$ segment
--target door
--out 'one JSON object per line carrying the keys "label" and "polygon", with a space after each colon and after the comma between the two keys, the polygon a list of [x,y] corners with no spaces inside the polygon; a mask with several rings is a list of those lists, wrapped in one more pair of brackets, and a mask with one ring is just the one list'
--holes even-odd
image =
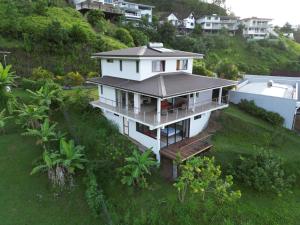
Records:
{"label": "door", "polygon": [[129,122],[127,118],[123,117],[123,133],[128,136],[129,134]]}

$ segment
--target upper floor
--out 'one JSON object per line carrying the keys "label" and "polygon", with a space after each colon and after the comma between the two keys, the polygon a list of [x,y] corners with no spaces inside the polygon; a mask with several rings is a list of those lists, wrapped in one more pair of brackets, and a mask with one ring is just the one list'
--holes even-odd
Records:
{"label": "upper floor", "polygon": [[214,15],[208,16],[204,16],[198,19],[197,22],[197,23],[201,25],[203,30],[217,30],[226,29],[230,31],[234,31],[238,30],[239,20],[239,18],[238,17],[228,16],[219,16],[215,14]]}
{"label": "upper floor", "polygon": [[140,81],[150,78],[156,75],[166,73],[181,72],[185,72],[191,74],[193,67],[193,58],[203,58],[203,55],[201,54],[192,53],[174,50],[164,48],[161,43],[152,43],[147,46],[118,50],[107,52],[98,53],[94,54],[94,58],[100,58],[101,64],[101,72],[102,76],[108,76],[131,80]]}
{"label": "upper floor", "polygon": [[246,29],[249,28],[260,28],[267,29],[271,26],[270,25],[269,23],[273,20],[272,19],[262,18],[253,17],[249,18],[246,18],[242,20],[241,19],[241,24],[243,24]]}

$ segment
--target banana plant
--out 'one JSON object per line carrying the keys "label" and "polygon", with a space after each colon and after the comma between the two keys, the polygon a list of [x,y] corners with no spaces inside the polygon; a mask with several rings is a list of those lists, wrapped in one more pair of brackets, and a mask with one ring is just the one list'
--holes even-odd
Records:
{"label": "banana plant", "polygon": [[11,113],[13,109],[14,103],[15,105],[15,100],[14,96],[10,93],[11,89],[11,87],[14,83],[14,74],[9,70],[11,70],[11,66],[9,65],[5,67],[0,63],[0,108],[4,108],[8,109],[8,112]]}
{"label": "banana plant", "polygon": [[58,132],[56,132],[56,129],[57,123],[55,123],[51,125],[49,120],[47,117],[38,129],[30,129],[28,128],[26,132],[22,133],[22,135],[27,136],[32,136],[37,137],[37,141],[36,144],[38,145],[42,145],[42,146],[44,150],[48,150],[49,144],[51,142],[56,141],[65,136],[65,134]]}
{"label": "banana plant", "polygon": [[0,132],[3,132],[4,131],[4,127],[6,126],[7,119],[8,120],[12,117],[8,116],[5,115],[6,111],[4,108],[0,113]]}
{"label": "banana plant", "polygon": [[27,105],[23,104],[20,108],[14,111],[18,114],[17,116],[16,123],[21,125],[23,128],[28,129],[37,129],[39,128],[42,121],[47,118],[47,112],[48,108],[44,106],[31,105]]}

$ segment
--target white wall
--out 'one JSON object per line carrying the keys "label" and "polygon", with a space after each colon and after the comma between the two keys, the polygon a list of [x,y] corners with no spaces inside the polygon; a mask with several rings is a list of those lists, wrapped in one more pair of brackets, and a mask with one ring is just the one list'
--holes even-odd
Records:
{"label": "white wall", "polygon": [[[164,73],[177,72],[178,72],[176,69],[176,65],[177,59],[159,58],[157,59],[141,59],[139,65],[139,69],[140,73],[136,73],[136,60],[122,60],[123,67],[121,72],[120,69],[120,60],[118,59],[114,59],[113,63],[108,63],[106,59],[102,59],[101,61],[102,75],[105,76],[109,76],[121,78],[125,79],[136,80],[140,81],[151,77],[164,72],[152,72],[152,61],[159,60],[164,60],[166,61],[165,65],[165,69]],[[191,58],[178,58],[178,60],[184,59],[188,59],[188,69],[186,70],[178,70],[181,71],[189,73],[192,73],[193,65],[193,59]]]}
{"label": "white wall", "polygon": [[103,113],[107,119],[111,121],[113,123],[118,126],[119,130],[120,133],[123,134],[123,117],[121,116],[116,116],[114,113],[106,111],[103,111]]}
{"label": "white wall", "polygon": [[202,114],[202,117],[200,119],[194,120],[194,117],[190,119],[190,137],[196,136],[197,135],[204,130],[207,126],[210,118],[211,112],[209,112]]}
{"label": "white wall", "polygon": [[297,102],[295,100],[280,98],[269,96],[260,95],[235,91],[230,91],[229,93],[229,97],[230,101],[236,104],[237,104],[243,99],[245,99],[249,101],[253,100],[254,101],[256,105],[269,111],[275,112],[281,115],[284,119],[284,126],[289,129],[292,129],[296,107]]}
{"label": "white wall", "polygon": [[152,148],[152,151],[156,154],[157,158],[158,160],[159,158],[159,148],[157,139],[152,138],[148,136],[136,131],[136,122],[129,120],[129,136],[143,145],[148,148]]}
{"label": "white wall", "polygon": [[[99,96],[101,97],[100,99],[103,103],[104,101],[104,99],[108,99],[114,101],[115,103],[116,99],[116,93],[115,88],[110,87],[103,85],[102,84],[103,88],[103,94],[101,94],[101,85],[98,86]],[[111,104],[114,102],[110,102]],[[108,105],[108,102],[107,103]]]}

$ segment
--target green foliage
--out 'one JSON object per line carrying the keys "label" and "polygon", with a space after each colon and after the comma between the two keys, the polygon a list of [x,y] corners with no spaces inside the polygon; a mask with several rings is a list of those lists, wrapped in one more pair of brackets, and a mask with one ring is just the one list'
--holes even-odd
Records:
{"label": "green foliage", "polygon": [[69,35],[68,33],[71,42],[74,43],[86,43],[88,41],[88,37],[83,28],[80,26],[76,24],[74,24],[69,31]]}
{"label": "green foliage", "polygon": [[134,150],[131,157],[129,157],[125,158],[126,164],[124,167],[120,168],[120,173],[122,174],[122,178],[121,182],[129,186],[135,186],[141,188],[147,188],[148,184],[146,179],[146,175],[151,175],[150,171],[152,167],[157,166],[158,166],[157,162],[151,157],[152,151],[148,150],[143,153],[141,153],[136,150]]}
{"label": "green foliage", "polygon": [[130,29],[130,33],[133,39],[135,46],[140,46],[147,45],[149,41],[149,39],[147,35],[143,32],[137,29]]}
{"label": "green foliage", "polygon": [[32,72],[32,76],[31,74],[30,78],[35,81],[43,80],[54,79],[54,74],[51,72],[47,70],[42,68],[43,67],[37,67],[39,68],[34,68]]}
{"label": "green foliage", "polygon": [[205,62],[204,62],[201,60],[194,60],[193,69],[193,73],[195,74],[207,76],[211,77],[213,76],[213,72],[207,69],[206,66]]}
{"label": "green foliage", "polygon": [[134,41],[129,31],[124,28],[118,28],[115,33],[115,38],[119,40],[125,44],[126,45],[130,47],[133,47],[134,45]]}
{"label": "green foliage", "polygon": [[159,26],[157,31],[159,36],[160,41],[166,44],[170,44],[174,42],[173,41],[175,37],[176,32],[176,28],[170,23],[169,22],[165,22]]}
{"label": "green foliage", "polygon": [[283,167],[283,162],[281,158],[275,155],[273,151],[269,151],[261,149],[258,154],[252,156],[242,157],[237,161],[233,167],[232,171],[235,177],[246,185],[251,187],[260,192],[267,191],[274,192],[280,196],[287,192],[290,192],[291,188],[295,181],[295,175],[287,175],[287,174]]}
{"label": "green foliage", "polygon": [[87,14],[87,19],[89,23],[93,26],[95,26],[99,23],[98,22],[104,19],[104,15],[103,11],[99,10],[90,10]]}
{"label": "green foliage", "polygon": [[223,62],[219,64],[216,71],[219,77],[232,80],[237,80],[239,77],[239,72],[238,68],[235,64],[226,62]]}
{"label": "green foliage", "polygon": [[4,108],[1,112],[0,110],[0,131],[1,131],[3,132],[6,125],[7,121],[8,120],[12,117],[8,116],[6,116],[6,111]]}
{"label": "green foliage", "polygon": [[240,103],[238,105],[239,108],[248,113],[254,116],[262,119],[266,121],[271,124],[271,125],[280,127],[282,126],[284,122],[284,118],[280,115],[279,114],[274,112],[268,111],[255,105],[255,103],[254,101],[250,101],[243,99],[242,99]]}
{"label": "green foliage", "polygon": [[15,103],[15,99],[14,97],[11,93],[11,87],[14,83],[14,74],[9,70],[11,70],[11,66],[9,65],[5,67],[0,63],[0,108],[6,108],[10,114],[12,111]]}
{"label": "green foliage", "polygon": [[62,84],[63,85],[67,87],[76,86],[78,86],[83,85],[85,81],[81,74],[78,72],[70,72],[65,75],[58,78],[58,79]]}
{"label": "green foliage", "polygon": [[178,192],[178,197],[180,201],[184,203],[187,192],[189,191],[193,194],[200,194],[200,195],[204,201],[206,195],[211,192],[218,203],[231,202],[235,201],[241,197],[241,191],[233,191],[231,190],[233,183],[233,176],[226,176],[225,179],[221,178],[221,170],[220,166],[215,166],[215,158],[201,157],[194,157],[193,159],[189,160],[184,164],[180,165],[180,176],[174,185]]}

